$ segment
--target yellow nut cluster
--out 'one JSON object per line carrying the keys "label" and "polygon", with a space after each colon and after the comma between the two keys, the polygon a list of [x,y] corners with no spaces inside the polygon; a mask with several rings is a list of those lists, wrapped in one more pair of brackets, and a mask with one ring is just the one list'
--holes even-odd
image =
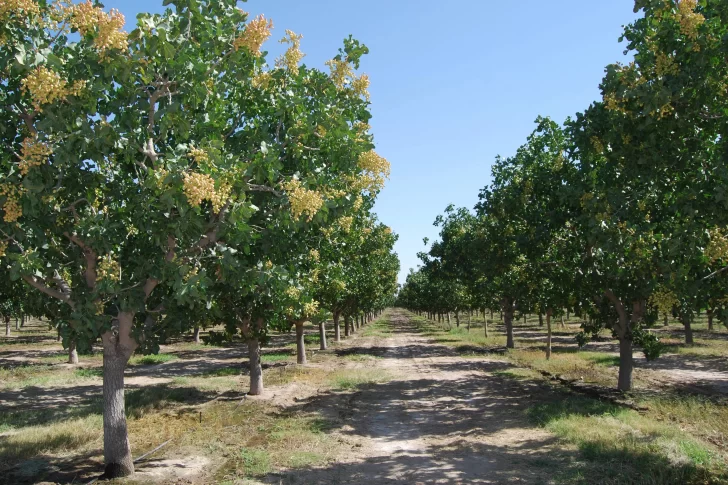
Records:
{"label": "yellow nut cluster", "polygon": [[9,184],[2,184],[0,187],[0,197],[5,197],[6,199],[4,203],[1,207],[5,213],[3,218],[5,222],[11,223],[17,221],[22,215],[22,208],[20,203],[20,199],[23,193],[23,189],[19,187]]}
{"label": "yellow nut cluster", "polygon": [[0,258],[4,257],[6,253],[8,247],[8,243],[4,241],[0,241]]}
{"label": "yellow nut cluster", "polygon": [[358,212],[361,208],[363,204],[363,199],[361,196],[357,196],[353,204],[353,209]]}
{"label": "yellow nut cluster", "polygon": [[368,75],[362,74],[359,78],[355,78],[351,83],[351,87],[354,93],[358,96],[364,97],[368,102],[370,99],[370,94],[368,90],[370,85],[370,81]]}
{"label": "yellow nut cluster", "polygon": [[659,288],[649,297],[649,303],[657,309],[659,314],[664,315],[668,315],[672,313],[672,310],[679,302],[676,296],[673,292],[663,288]]}
{"label": "yellow nut cluster", "polygon": [[214,193],[215,187],[214,180],[209,175],[198,173],[193,173],[189,174],[185,173],[183,177],[183,189],[186,197],[190,205],[194,207],[199,207],[203,200],[209,199],[210,194]]}
{"label": "yellow nut cluster", "polygon": [[117,283],[120,279],[120,275],[121,269],[119,263],[113,259],[111,255],[107,254],[101,258],[97,266],[97,282],[106,279]]}
{"label": "yellow nut cluster", "polygon": [[351,216],[344,216],[338,219],[338,224],[340,228],[341,228],[343,232],[348,233],[351,231],[351,227],[353,223],[353,217]]}
{"label": "yellow nut cluster", "polygon": [[299,289],[295,287],[291,286],[291,287],[286,288],[285,293],[286,296],[292,299],[296,299],[300,297],[301,293]]}
{"label": "yellow nut cluster", "polygon": [[310,316],[314,315],[317,313],[319,306],[319,302],[315,300],[303,304],[303,315],[307,317]]}
{"label": "yellow nut cluster", "polygon": [[273,268],[273,264],[272,261],[268,260],[267,260],[264,265],[265,268],[269,270]]}
{"label": "yellow nut cluster", "polygon": [[183,278],[184,283],[189,282],[189,280],[198,275],[199,271],[198,267],[194,267],[189,271],[187,272]]}
{"label": "yellow nut cluster", "polygon": [[308,221],[311,221],[320,208],[323,206],[324,200],[321,194],[313,190],[309,190],[303,187],[300,181],[296,179],[293,179],[288,182],[283,184],[284,189],[286,190],[291,207],[291,212],[295,219],[299,219],[304,213],[308,214]]}
{"label": "yellow nut cluster", "polygon": [[600,139],[596,136],[592,136],[590,140],[592,145],[594,149],[597,153],[603,153],[604,151],[604,146]]}
{"label": "yellow nut cluster", "polygon": [[388,235],[392,233],[392,229],[388,226],[384,228],[384,233]]}
{"label": "yellow nut cluster", "polygon": [[260,50],[265,41],[270,37],[273,26],[272,20],[267,20],[261,15],[250,21],[240,36],[233,41],[233,46],[236,51],[243,47],[247,48],[251,53],[257,57],[261,54]]}
{"label": "yellow nut cluster", "polygon": [[346,61],[333,59],[326,62],[326,65],[331,69],[330,77],[334,83],[339,89],[343,89],[345,87],[348,78],[353,76],[352,66]]}
{"label": "yellow nut cluster", "polygon": [[373,191],[381,189],[384,185],[385,179],[389,178],[390,172],[390,165],[387,160],[372,150],[359,155],[358,162],[358,166],[364,173],[362,178],[367,181],[367,189]]}
{"label": "yellow nut cluster", "polygon": [[703,15],[695,11],[697,7],[697,0],[679,0],[677,14],[677,19],[680,25],[680,29],[683,34],[691,40],[695,40],[698,35],[698,28],[706,21]]}
{"label": "yellow nut cluster", "polygon": [[25,138],[22,143],[22,149],[21,154],[22,158],[19,164],[19,168],[22,175],[26,176],[30,168],[39,166],[45,162],[52,153],[52,148],[48,145],[33,138]]}
{"label": "yellow nut cluster", "polygon": [[20,17],[21,15],[24,17],[26,16],[40,13],[39,5],[33,0],[0,0],[0,20],[4,20],[13,15]]}
{"label": "yellow nut cluster", "polygon": [[320,261],[320,255],[319,251],[315,249],[311,249],[309,253],[309,255],[313,261],[318,262]]}
{"label": "yellow nut cluster", "polygon": [[299,63],[305,56],[300,49],[300,41],[303,37],[303,35],[299,35],[290,30],[286,30],[286,36],[280,40],[280,43],[290,44],[290,46],[282,56],[276,60],[276,66],[282,68],[287,68],[293,75],[297,75],[299,72]]}
{"label": "yellow nut cluster", "polygon": [[230,198],[232,190],[232,185],[225,183],[221,183],[217,189],[210,195],[209,199],[212,204],[214,212],[218,213],[227,203]]}
{"label": "yellow nut cluster", "polygon": [[71,27],[77,29],[81,35],[96,34],[93,40],[95,48],[104,55],[111,49],[123,50],[127,48],[128,34],[122,30],[125,24],[125,17],[117,9],[112,9],[107,13],[89,1],[77,4],[69,4],[61,8],[63,12],[68,17]]}
{"label": "yellow nut cluster", "polygon": [[272,79],[271,73],[266,71],[258,73],[251,79],[251,83],[255,88],[262,89],[267,89],[269,86]]}
{"label": "yellow nut cluster", "polygon": [[229,199],[232,188],[229,184],[221,183],[219,188],[216,188],[214,179],[208,175],[199,173],[192,173],[190,174],[184,174],[183,183],[183,190],[190,205],[194,207],[199,207],[203,200],[209,200],[212,204],[214,212],[219,212]]}
{"label": "yellow nut cluster", "polygon": [[655,73],[661,77],[667,75],[675,75],[679,73],[679,70],[677,65],[673,58],[666,54],[660,51],[656,52]]}
{"label": "yellow nut cluster", "polygon": [[718,229],[710,230],[710,241],[705,251],[705,255],[711,262],[728,260],[728,236],[723,232]]}
{"label": "yellow nut cluster", "polygon": [[43,66],[40,66],[35,69],[25,78],[21,81],[22,89],[30,95],[34,106],[37,111],[42,111],[42,105],[53,103],[57,100],[65,100],[67,96],[78,96],[86,84],[86,80],[76,81],[70,85],[55,72]]}
{"label": "yellow nut cluster", "polygon": [[346,288],[346,283],[340,280],[334,280],[330,283],[335,290],[340,292],[345,290]]}
{"label": "yellow nut cluster", "polygon": [[187,156],[192,159],[197,163],[203,163],[209,161],[209,154],[205,150],[196,147],[192,147],[188,152]]}

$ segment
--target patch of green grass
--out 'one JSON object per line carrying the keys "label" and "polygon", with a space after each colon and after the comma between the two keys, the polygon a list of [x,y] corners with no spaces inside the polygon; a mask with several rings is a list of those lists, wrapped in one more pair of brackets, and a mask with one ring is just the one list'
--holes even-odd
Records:
{"label": "patch of green grass", "polygon": [[587,483],[628,483],[683,484],[716,483],[711,480],[728,478],[722,466],[710,466],[714,461],[715,452],[710,445],[695,438],[678,428],[632,411],[584,397],[564,394],[564,399],[532,406],[527,412],[530,418],[579,450],[586,463],[580,470]]}
{"label": "patch of green grass", "polygon": [[261,355],[261,362],[270,363],[281,362],[293,359],[292,358],[292,354],[279,352],[277,353],[269,353]]}
{"label": "patch of green grass", "polygon": [[390,381],[392,377],[387,373],[378,369],[346,369],[332,373],[329,377],[332,387],[343,390],[349,390],[358,388],[367,385],[382,383]]}
{"label": "patch of green grass", "polygon": [[501,371],[497,371],[492,374],[502,377],[518,380],[538,380],[543,379],[543,376],[538,372],[531,369],[516,367],[514,367],[509,369]]}
{"label": "patch of green grass", "polygon": [[164,353],[159,354],[143,355],[136,355],[132,356],[129,362],[129,365],[154,365],[172,361],[179,358],[177,355]]}
{"label": "patch of green grass", "polygon": [[261,476],[270,473],[271,469],[271,458],[266,450],[253,448],[251,449],[242,448],[239,452],[240,463],[240,467],[239,471],[245,476]]}
{"label": "patch of green grass", "polygon": [[81,368],[74,371],[76,376],[84,378],[88,378],[103,377],[103,368]]}
{"label": "patch of green grass", "polygon": [[237,376],[241,375],[241,368],[231,367],[222,368],[206,371],[203,376],[221,377],[219,376]]}
{"label": "patch of green grass", "polygon": [[366,337],[373,337],[386,338],[391,336],[393,330],[391,326],[389,321],[385,318],[381,318],[366,325],[361,332],[361,336]]}

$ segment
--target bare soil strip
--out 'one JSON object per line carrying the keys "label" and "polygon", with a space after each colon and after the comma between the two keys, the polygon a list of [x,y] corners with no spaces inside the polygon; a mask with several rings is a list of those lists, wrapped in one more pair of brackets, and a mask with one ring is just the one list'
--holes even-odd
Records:
{"label": "bare soil strip", "polygon": [[378,357],[369,364],[393,376],[392,381],[363,388],[352,394],[329,392],[314,395],[287,409],[322,413],[342,442],[350,446],[351,451],[345,459],[328,467],[310,470],[298,470],[269,477],[265,483],[294,484],[314,484],[521,483],[548,483],[555,467],[564,469],[574,458],[574,452],[555,446],[555,437],[529,423],[524,411],[536,402],[555,398],[549,386],[543,383],[519,382],[493,374],[511,367],[507,362],[488,358],[463,358],[447,347],[430,342],[420,334],[405,312],[393,310],[389,315],[393,334],[387,338],[360,338],[351,343],[357,346],[341,351]]}

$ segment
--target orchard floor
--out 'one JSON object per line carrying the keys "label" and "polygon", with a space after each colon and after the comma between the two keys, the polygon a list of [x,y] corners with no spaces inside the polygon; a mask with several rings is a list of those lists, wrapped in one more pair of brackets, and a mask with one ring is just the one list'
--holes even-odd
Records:
{"label": "orchard floor", "polygon": [[[135,458],[170,439],[169,444],[138,464],[136,477],[118,483],[207,484],[489,484],[509,483],[530,484],[727,483],[724,423],[708,430],[688,420],[693,413],[715,421],[726,421],[725,405],[718,396],[700,397],[700,405],[678,414],[673,407],[641,413],[576,394],[541,377],[526,365],[544,335],[536,330],[519,328],[519,346],[526,349],[513,357],[473,350],[490,348],[487,341],[461,345],[471,335],[440,329],[406,311],[394,309],[350,338],[321,352],[309,341],[309,365],[296,366],[289,334],[276,335],[265,353],[267,390],[263,397],[244,397],[245,376],[238,375],[246,357],[242,345],[220,348],[178,342],[163,348],[163,358],[136,361],[126,375],[130,438]],[[81,357],[83,372],[60,363],[57,346],[42,339],[0,346],[0,369],[5,369],[6,382],[0,381],[0,483],[88,483],[102,470],[99,407],[98,357]],[[641,380],[668,392],[672,381],[666,377]],[[720,382],[723,367],[700,369]],[[565,332],[562,345],[569,346],[571,337]]]}

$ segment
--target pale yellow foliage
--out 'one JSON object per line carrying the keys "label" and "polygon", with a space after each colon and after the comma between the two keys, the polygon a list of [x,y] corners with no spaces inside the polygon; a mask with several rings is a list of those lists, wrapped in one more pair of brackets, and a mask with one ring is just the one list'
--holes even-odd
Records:
{"label": "pale yellow foliage", "polygon": [[41,165],[46,161],[53,151],[51,147],[45,143],[37,141],[35,138],[27,138],[23,140],[22,145],[21,156],[22,158],[19,164],[19,169],[22,175],[26,176],[30,168],[36,167]]}
{"label": "pale yellow foliage", "polygon": [[293,179],[288,182],[283,184],[284,189],[286,190],[291,207],[291,212],[294,218],[300,218],[304,213],[308,214],[308,220],[311,221],[320,208],[323,206],[324,200],[321,194],[313,190],[309,190],[303,187],[300,181],[296,179]]}
{"label": "pale yellow foliage", "polygon": [[113,259],[111,255],[107,254],[101,258],[97,266],[97,282],[106,279],[117,282],[120,280],[120,275],[121,269],[119,263]]}
{"label": "pale yellow foliage", "polygon": [[680,25],[680,29],[683,34],[691,40],[697,39],[699,27],[706,21],[703,15],[695,11],[697,7],[697,0],[679,0],[678,5],[677,13],[676,17]]}
{"label": "pale yellow foliage", "polygon": [[343,89],[346,85],[347,79],[353,76],[352,66],[346,61],[342,61],[333,59],[325,63],[331,70],[330,76],[335,85],[340,89]]}
{"label": "pale yellow foliage", "polygon": [[672,314],[672,310],[679,302],[675,294],[671,291],[664,288],[659,288],[649,297],[649,303],[656,308],[661,315],[668,315]]}
{"label": "pale yellow foliage", "polygon": [[208,162],[210,158],[208,153],[203,149],[195,147],[192,147],[189,151],[187,155],[188,157],[193,159],[197,164],[201,163]]}
{"label": "pale yellow foliage", "polygon": [[292,299],[297,299],[300,297],[301,293],[299,289],[293,286],[289,286],[291,287],[286,288],[285,292],[286,296]]}
{"label": "pale yellow foliage", "polygon": [[266,71],[258,73],[251,79],[251,83],[255,88],[264,89],[268,88],[272,79],[272,75]]}
{"label": "pale yellow foliage", "polygon": [[315,249],[311,249],[309,253],[310,256],[313,261],[318,262],[320,261],[320,255],[319,251]]}
{"label": "pale yellow foliage", "polygon": [[343,232],[348,233],[351,231],[351,227],[353,223],[353,217],[351,216],[344,216],[338,219],[338,225],[339,225]]}
{"label": "pale yellow foliage", "polygon": [[359,77],[353,79],[351,86],[353,91],[356,95],[364,97],[368,102],[370,98],[370,94],[368,90],[370,85],[370,81],[368,75],[363,74]]}
{"label": "pale yellow foliage", "polygon": [[728,236],[723,232],[718,229],[710,230],[710,241],[705,251],[705,255],[711,262],[728,260]]}
{"label": "pale yellow foliage", "polygon": [[261,54],[261,47],[270,36],[273,25],[272,20],[267,20],[262,14],[249,22],[240,36],[233,41],[233,46],[236,51],[243,47],[247,48],[254,56],[259,57]]}
{"label": "pale yellow foliage", "polygon": [[293,75],[297,75],[299,71],[299,63],[305,56],[300,49],[300,41],[303,37],[303,35],[299,35],[290,30],[286,30],[286,36],[280,40],[280,43],[290,44],[290,46],[282,56],[276,60],[276,66],[282,68],[287,68]]}
{"label": "pale yellow foliage", "polygon": [[303,316],[308,317],[316,314],[318,310],[319,306],[319,302],[315,300],[303,304]]}
{"label": "pale yellow foliage", "polygon": [[4,20],[8,18],[12,15],[14,15],[22,18],[31,15],[36,15],[40,13],[39,5],[33,0],[0,0],[0,20]]}
{"label": "pale yellow foliage", "polygon": [[20,187],[10,184],[0,184],[0,197],[7,197],[2,207],[2,208],[5,213],[3,218],[5,222],[11,223],[17,221],[23,214],[20,202],[20,198],[22,195],[24,190]]}
{"label": "pale yellow foliage", "polygon": [[72,27],[77,29],[82,36],[95,32],[94,45],[102,54],[106,54],[108,50],[115,49],[123,50],[127,48],[128,34],[123,29],[125,22],[125,16],[115,9],[111,9],[108,13],[101,8],[95,6],[90,0],[79,4],[68,4],[60,9],[68,16],[69,23]]}
{"label": "pale yellow foliage", "polygon": [[60,77],[58,73],[43,66],[39,66],[33,70],[21,81],[22,89],[30,95],[34,106],[37,111],[42,111],[42,106],[60,100],[65,100],[69,95],[78,96],[86,84],[85,80],[75,82],[71,85],[66,81]]}
{"label": "pale yellow foliage", "polygon": [[384,185],[385,179],[389,178],[390,172],[390,165],[387,160],[372,150],[359,155],[358,162],[358,166],[363,172],[361,179],[365,185],[364,189],[372,191],[380,190]]}
{"label": "pale yellow foliage", "polygon": [[203,200],[209,200],[212,204],[214,212],[219,212],[226,203],[230,196],[231,190],[231,185],[222,182],[218,188],[215,187],[215,180],[207,174],[195,173],[190,174],[184,174],[183,183],[183,189],[186,197],[190,205],[194,207],[199,207]]}
{"label": "pale yellow foliage", "polygon": [[8,247],[8,243],[4,241],[0,241],[0,258],[4,257],[6,253]]}

